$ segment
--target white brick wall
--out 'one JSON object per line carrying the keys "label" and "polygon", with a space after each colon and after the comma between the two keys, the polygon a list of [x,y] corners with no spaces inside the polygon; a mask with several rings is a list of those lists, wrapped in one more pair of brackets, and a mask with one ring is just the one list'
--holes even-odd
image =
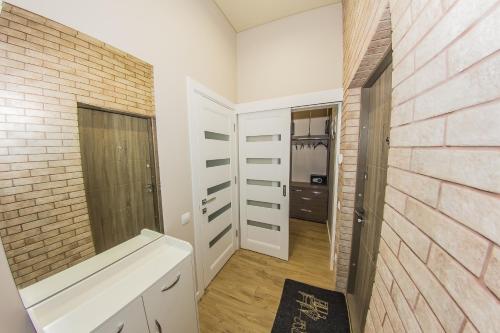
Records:
{"label": "white brick wall", "polygon": [[[365,331],[370,332],[392,331],[399,332],[500,332],[500,187],[500,104],[500,0],[390,0],[393,35],[393,94],[391,120],[391,142],[384,214],[376,276]],[[378,11],[365,12],[355,8],[366,6],[353,1],[344,1],[353,13],[347,17],[346,25],[363,23],[368,27],[356,29],[366,34]],[[353,64],[345,63],[350,72]]]}

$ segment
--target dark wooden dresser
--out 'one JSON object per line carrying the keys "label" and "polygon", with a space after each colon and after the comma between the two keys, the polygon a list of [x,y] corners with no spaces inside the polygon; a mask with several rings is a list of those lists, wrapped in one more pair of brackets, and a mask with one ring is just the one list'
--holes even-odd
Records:
{"label": "dark wooden dresser", "polygon": [[292,182],[290,189],[291,202],[290,203],[290,217],[305,220],[326,223],[328,216],[328,185],[315,185],[308,183],[296,182]]}

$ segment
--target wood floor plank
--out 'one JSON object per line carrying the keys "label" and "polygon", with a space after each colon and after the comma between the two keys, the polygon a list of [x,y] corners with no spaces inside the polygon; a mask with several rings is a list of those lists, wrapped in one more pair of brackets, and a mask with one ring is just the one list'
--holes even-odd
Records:
{"label": "wood floor plank", "polygon": [[322,224],[290,219],[290,257],[288,262],[275,258],[245,250],[238,250],[219,273],[206,290],[205,294],[199,302],[200,326],[201,333],[269,333],[272,327],[281,296],[283,284],[286,278],[292,279],[327,289],[334,289],[334,272],[329,270],[329,243],[326,225]]}

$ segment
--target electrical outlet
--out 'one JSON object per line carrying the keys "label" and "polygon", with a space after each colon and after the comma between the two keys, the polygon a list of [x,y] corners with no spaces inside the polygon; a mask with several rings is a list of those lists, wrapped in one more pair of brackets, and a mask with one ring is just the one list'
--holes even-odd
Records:
{"label": "electrical outlet", "polygon": [[182,214],[181,219],[181,224],[184,225],[188,224],[191,220],[191,213],[189,212],[185,212],[187,213]]}

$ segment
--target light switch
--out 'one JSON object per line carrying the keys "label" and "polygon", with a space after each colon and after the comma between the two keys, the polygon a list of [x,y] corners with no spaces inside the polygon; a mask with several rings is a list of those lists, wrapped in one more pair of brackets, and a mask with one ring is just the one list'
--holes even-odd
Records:
{"label": "light switch", "polygon": [[337,163],[339,165],[341,165],[343,162],[343,154],[340,154],[336,157],[338,158]]}
{"label": "light switch", "polygon": [[185,212],[187,213],[182,214],[181,219],[181,224],[184,225],[188,224],[191,220],[191,213],[189,212]]}

